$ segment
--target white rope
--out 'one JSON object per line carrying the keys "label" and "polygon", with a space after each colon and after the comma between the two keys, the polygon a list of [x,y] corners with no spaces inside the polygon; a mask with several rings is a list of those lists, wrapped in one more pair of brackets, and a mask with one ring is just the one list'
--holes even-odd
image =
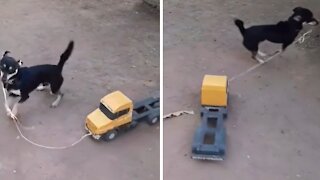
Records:
{"label": "white rope", "polygon": [[304,37],[312,32],[312,29],[309,30],[309,31],[305,33],[299,38],[298,39],[298,40],[294,43],[299,42],[301,45],[305,40],[306,39],[308,38]]}
{"label": "white rope", "polygon": [[69,148],[74,146],[79,143],[86,137],[91,135],[91,133],[88,133],[82,136],[76,141],[69,145],[65,146],[47,146],[36,143],[28,139],[28,138],[24,136],[17,122],[17,120],[14,120],[15,125],[21,137],[28,142],[33,145],[41,148],[49,149],[60,150]]}
{"label": "white rope", "polygon": [[3,105],[7,106],[8,105],[6,95],[6,91],[4,87],[4,85],[2,82],[2,89],[4,97],[5,104]]}
{"label": "white rope", "polygon": [[[275,54],[271,56],[266,60],[262,63],[257,64],[251,67],[245,71],[230,78],[229,81],[230,82],[234,80],[239,78],[240,77],[245,75],[259,67],[264,64],[268,62],[281,53],[280,50],[277,54],[276,52]],[[298,38],[294,43],[300,42],[298,43],[302,44],[305,40],[306,39],[306,35],[310,34],[312,31],[312,29],[308,31]]]}
{"label": "white rope", "polygon": [[[47,146],[39,144],[31,140],[30,140],[26,137],[24,135],[21,130],[19,126],[19,123],[21,126],[21,124],[18,119],[18,118],[14,116],[15,118],[13,120],[18,131],[21,137],[26,141],[35,146],[42,148],[49,149],[60,150],[69,148],[74,146],[79,143],[86,137],[92,135],[90,132],[82,136],[76,141],[69,145],[65,146],[56,146],[58,147],[52,146]],[[4,85],[2,82],[2,89],[4,97],[5,105],[6,106],[8,106],[7,102],[6,91],[4,87]]]}

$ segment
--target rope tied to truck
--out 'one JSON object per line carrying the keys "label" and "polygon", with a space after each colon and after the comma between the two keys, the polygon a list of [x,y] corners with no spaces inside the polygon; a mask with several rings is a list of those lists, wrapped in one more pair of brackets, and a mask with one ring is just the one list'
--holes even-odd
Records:
{"label": "rope tied to truck", "polygon": [[65,149],[70,148],[81,142],[82,140],[88,136],[93,135],[90,132],[83,135],[77,140],[71,144],[64,146],[48,146],[39,144],[31,140],[30,140],[26,137],[24,135],[21,130],[17,121],[19,120],[16,119],[14,120],[13,120],[18,131],[21,137],[26,141],[35,146],[42,148],[56,150],[61,150]]}

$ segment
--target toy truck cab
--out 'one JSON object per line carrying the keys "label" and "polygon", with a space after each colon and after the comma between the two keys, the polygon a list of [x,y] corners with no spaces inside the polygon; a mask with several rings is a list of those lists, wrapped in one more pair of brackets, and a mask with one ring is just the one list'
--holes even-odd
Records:
{"label": "toy truck cab", "polygon": [[[206,75],[205,75],[202,83],[201,94],[201,105],[205,108],[210,111],[221,111],[224,116],[225,119],[227,116],[228,95],[228,85],[227,76]],[[201,113],[201,117],[202,115],[204,113]]]}
{"label": "toy truck cab", "polygon": [[133,102],[129,98],[119,91],[114,92],[109,94],[103,97],[100,101],[99,107],[88,115],[86,121],[86,127],[92,134],[95,139],[100,139],[101,137],[109,139],[113,139],[116,135],[116,130],[120,127],[124,125],[130,124],[132,120]]}
{"label": "toy truck cab", "polygon": [[101,140],[109,141],[115,139],[120,130],[128,130],[133,129],[136,125],[142,121],[146,121],[150,125],[156,124],[159,120],[160,111],[159,102],[159,97],[150,97],[135,103],[120,91],[116,91],[105,96],[100,100],[100,104],[98,108],[89,114],[86,119],[85,128],[91,133],[93,138],[98,140],[103,139]]}

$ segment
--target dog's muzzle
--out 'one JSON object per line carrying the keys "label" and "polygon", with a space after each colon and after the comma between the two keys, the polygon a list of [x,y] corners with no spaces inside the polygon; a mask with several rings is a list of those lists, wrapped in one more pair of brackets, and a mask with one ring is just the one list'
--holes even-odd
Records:
{"label": "dog's muzzle", "polygon": [[313,25],[314,26],[319,24],[319,22],[315,19],[314,18],[309,22],[308,23],[309,25]]}

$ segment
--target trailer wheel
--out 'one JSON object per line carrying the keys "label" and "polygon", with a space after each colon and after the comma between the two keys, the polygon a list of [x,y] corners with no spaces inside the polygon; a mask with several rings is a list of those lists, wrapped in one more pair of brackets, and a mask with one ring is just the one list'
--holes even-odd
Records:
{"label": "trailer wheel", "polygon": [[153,125],[157,123],[159,120],[159,116],[155,116],[157,117],[149,118],[147,122],[149,125]]}
{"label": "trailer wheel", "polygon": [[115,139],[117,137],[118,133],[116,130],[111,130],[109,131],[103,135],[102,139],[105,141],[111,141]]}

